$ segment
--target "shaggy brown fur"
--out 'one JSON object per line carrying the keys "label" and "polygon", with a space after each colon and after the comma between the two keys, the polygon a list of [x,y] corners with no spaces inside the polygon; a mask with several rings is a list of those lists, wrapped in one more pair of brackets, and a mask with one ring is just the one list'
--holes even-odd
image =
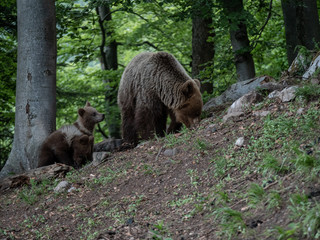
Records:
{"label": "shaggy brown fur", "polygon": [[38,167],[46,166],[51,164],[58,163],[62,163],[78,168],[87,160],[92,160],[92,156],[94,137],[92,136],[94,128],[96,123],[101,122],[104,118],[104,114],[100,113],[87,102],[84,108],[80,108],[78,111],[78,117],[77,121],[73,124],[64,126],[52,133],[43,143],[40,149]]}
{"label": "shaggy brown fur", "polygon": [[93,136],[83,135],[81,136],[76,136],[73,140],[72,144],[73,154],[73,158],[74,164],[76,167],[80,167],[86,163],[87,162],[91,162],[92,160],[93,146],[94,142],[94,138]]}
{"label": "shaggy brown fur", "polygon": [[122,122],[122,134],[125,141],[136,145],[139,139],[146,139],[153,137],[154,133],[159,136],[164,136],[166,129],[166,120],[169,113],[172,122],[166,132],[175,132],[181,129],[182,123],[191,128],[200,118],[203,104],[200,91],[200,82],[195,79],[191,79],[179,62],[171,54],[164,52],[156,53],[143,53],[138,55],[129,63],[124,72],[121,79],[118,94],[118,104],[121,110]]}

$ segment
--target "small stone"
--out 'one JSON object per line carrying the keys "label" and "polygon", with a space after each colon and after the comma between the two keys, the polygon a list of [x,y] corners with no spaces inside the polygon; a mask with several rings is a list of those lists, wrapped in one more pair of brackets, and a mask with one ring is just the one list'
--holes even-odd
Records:
{"label": "small stone", "polygon": [[302,115],[304,110],[304,108],[299,108],[297,111],[297,115]]}
{"label": "small stone", "polygon": [[257,111],[252,114],[255,116],[264,117],[270,114],[270,111]]}
{"label": "small stone", "polygon": [[176,148],[172,149],[166,149],[163,154],[168,157],[174,156],[178,153],[178,149]]}
{"label": "small stone", "polygon": [[276,90],[272,92],[268,95],[269,100],[270,99],[275,98],[277,97],[280,97],[281,95],[280,91]]}
{"label": "small stone", "polygon": [[206,130],[207,131],[211,132],[212,133],[216,132],[217,130],[216,124],[212,124],[208,126]]}
{"label": "small stone", "polygon": [[239,147],[242,147],[244,144],[244,137],[241,137],[237,139],[235,145]]}
{"label": "small stone", "polygon": [[229,120],[237,120],[241,117],[244,116],[244,112],[233,112],[229,114],[228,114],[223,117],[223,121],[224,123],[228,121]]}
{"label": "small stone", "polygon": [[76,188],[74,187],[72,187],[68,189],[68,193],[69,193],[76,190]]}
{"label": "small stone", "polygon": [[54,189],[54,192],[59,193],[65,191],[69,186],[70,185],[69,182],[65,181],[61,181]]}

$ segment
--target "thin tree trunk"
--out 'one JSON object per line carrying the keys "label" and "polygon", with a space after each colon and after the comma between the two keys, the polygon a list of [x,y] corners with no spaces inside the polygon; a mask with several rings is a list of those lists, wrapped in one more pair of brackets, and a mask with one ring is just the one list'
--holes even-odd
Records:
{"label": "thin tree trunk", "polygon": [[[193,78],[198,78],[199,72],[205,69],[205,64],[211,61],[213,61],[214,55],[215,53],[214,48],[214,44],[212,41],[208,41],[208,39],[214,37],[212,26],[212,10],[210,4],[207,8],[205,4],[207,0],[197,2],[193,7],[192,26],[192,74]],[[200,79],[201,83],[201,92],[205,92],[209,93],[209,94],[213,92],[213,82],[202,82],[207,79]],[[203,9],[199,9],[200,6]],[[213,63],[211,62],[211,66]]]}
{"label": "thin tree trunk", "polygon": [[6,163],[0,174],[0,179],[10,173],[20,173],[37,167],[39,147],[43,141],[51,132],[55,130],[56,104],[56,40],[55,17],[55,0],[42,1],[36,0],[17,0],[18,34],[18,61],[17,70],[16,93],[15,132],[12,150]]}
{"label": "thin tree trunk", "polygon": [[317,0],[305,0],[301,1],[295,0],[281,0],[283,14],[285,25],[286,38],[287,50],[287,56],[289,65],[291,64],[297,55],[296,47],[299,45],[304,46],[309,50],[313,50],[320,41],[320,32],[319,17],[317,7]]}
{"label": "thin tree trunk", "polygon": [[320,37],[320,31],[319,18],[316,0],[304,0],[299,2],[297,5],[297,20],[298,44],[305,46],[307,49],[312,50],[315,48],[315,43],[319,43]]}
{"label": "thin tree trunk", "polygon": [[221,0],[225,13],[229,20],[230,26],[230,35],[231,43],[233,51],[236,68],[237,76],[238,81],[241,81],[253,78],[255,77],[255,70],[253,58],[251,54],[251,50],[250,43],[248,38],[247,29],[243,15],[244,10],[243,5],[243,0],[235,0],[229,1],[225,0]]}
{"label": "thin tree trunk", "polygon": [[287,57],[289,65],[291,65],[291,64],[297,55],[297,53],[295,49],[298,44],[297,34],[296,15],[296,0],[281,0],[281,2],[283,14],[285,26],[286,44],[287,53]]}
{"label": "thin tree trunk", "polygon": [[[113,38],[113,33],[108,26],[108,22],[112,20],[111,12],[108,5],[104,5],[97,8],[97,12],[99,16],[99,23],[102,37],[102,41],[100,47],[101,61],[101,66],[102,70],[118,70],[117,47],[117,42]],[[121,138],[120,131],[120,125],[119,120],[120,116],[116,110],[116,89],[112,88],[107,83],[107,87],[105,95],[106,105],[106,110],[108,118],[106,118],[106,122],[108,126],[109,132],[109,136],[112,138]],[[105,78],[104,82],[108,83],[110,80]]]}

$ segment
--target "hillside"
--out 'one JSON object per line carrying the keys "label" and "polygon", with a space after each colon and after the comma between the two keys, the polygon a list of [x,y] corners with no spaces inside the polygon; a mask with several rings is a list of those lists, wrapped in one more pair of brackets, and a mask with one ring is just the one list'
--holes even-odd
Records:
{"label": "hillside", "polygon": [[[112,153],[107,161],[95,167],[88,166],[78,171],[69,172],[65,179],[48,180],[22,187],[1,192],[0,201],[0,239],[185,239],[315,239],[320,238],[320,180],[319,176],[320,164],[320,118],[319,85],[308,85],[298,91],[298,95],[293,102],[283,103],[276,99],[269,99],[265,96],[264,100],[247,108],[242,116],[223,122],[224,110],[202,120],[200,126],[193,130],[183,129],[181,133],[146,142],[131,150]],[[61,180],[68,181],[73,189],[56,194],[53,190]],[[266,116],[259,116],[256,112],[268,111]],[[244,137],[244,143],[239,142],[240,137]]]}

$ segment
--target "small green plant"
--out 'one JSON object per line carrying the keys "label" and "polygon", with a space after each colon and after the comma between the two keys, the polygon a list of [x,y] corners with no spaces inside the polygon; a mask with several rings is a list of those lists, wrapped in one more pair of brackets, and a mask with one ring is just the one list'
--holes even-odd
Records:
{"label": "small green plant", "polygon": [[216,233],[220,236],[225,237],[230,240],[232,239],[240,233],[244,232],[246,228],[246,225],[243,219],[241,212],[239,212],[228,207],[223,207],[225,208],[220,208],[213,212],[213,215],[216,215],[215,220],[219,220],[220,224],[221,230]]}
{"label": "small green plant", "polygon": [[272,156],[274,155],[268,154],[263,158],[262,163],[262,168],[264,172],[264,173],[271,170],[272,171],[275,173],[280,174],[286,173],[289,171],[289,167],[285,165],[285,157],[282,162],[282,164],[276,157]]}
{"label": "small green plant", "polygon": [[298,225],[294,223],[290,223],[288,226],[288,229],[284,229],[284,228],[278,226],[273,229],[272,232],[276,232],[278,235],[277,239],[280,240],[297,240],[299,239],[294,237],[297,235],[297,234],[299,227]]}
{"label": "small green plant", "polygon": [[319,98],[320,94],[320,86],[312,84],[307,84],[309,85],[304,85],[303,87],[299,88],[296,89],[296,96],[299,97],[300,97],[308,101],[314,100]]}
{"label": "small green plant", "polygon": [[157,171],[151,166],[153,165],[148,164],[144,164],[143,166],[143,170],[145,175],[152,175],[157,173]]}
{"label": "small green plant", "polygon": [[172,238],[165,236],[171,235],[168,232],[167,228],[165,227],[164,222],[163,220],[159,220],[157,224],[153,225],[153,229],[150,230],[150,233],[152,233],[152,239],[157,240],[172,240]]}
{"label": "small green plant", "polygon": [[197,138],[195,142],[195,148],[201,151],[204,151],[208,149],[209,147],[208,148],[208,143],[205,141],[198,138]]}
{"label": "small green plant", "polygon": [[189,175],[190,179],[190,183],[195,187],[197,187],[199,178],[197,170],[193,169],[188,169],[187,171],[187,175]]}
{"label": "small green plant", "polygon": [[297,170],[301,171],[306,174],[310,178],[316,177],[320,170],[320,160],[319,156],[308,154],[304,151],[299,149],[299,148],[294,147],[293,150],[294,151],[296,155],[292,160],[292,162]]}
{"label": "small green plant", "polygon": [[268,195],[267,205],[267,209],[270,209],[279,208],[282,203],[282,199],[280,194],[278,192],[274,191],[269,194]]}
{"label": "small green plant", "polygon": [[291,196],[290,201],[291,205],[289,207],[291,213],[290,216],[295,223],[298,227],[300,234],[309,238],[307,239],[320,239],[320,204],[318,203],[312,204],[308,199],[306,195],[295,194]]}
{"label": "small green plant", "polygon": [[44,180],[40,182],[34,181],[36,180],[31,179],[30,182],[30,186],[28,186],[24,187],[21,191],[19,191],[18,195],[20,199],[28,204],[32,205],[36,203],[39,199],[39,196],[48,192],[48,188],[50,187],[50,183],[49,180]]}
{"label": "small green plant", "polygon": [[253,183],[250,188],[248,194],[250,202],[251,205],[255,205],[262,201],[264,198],[266,194],[265,191],[262,186],[259,185],[255,183]]}

